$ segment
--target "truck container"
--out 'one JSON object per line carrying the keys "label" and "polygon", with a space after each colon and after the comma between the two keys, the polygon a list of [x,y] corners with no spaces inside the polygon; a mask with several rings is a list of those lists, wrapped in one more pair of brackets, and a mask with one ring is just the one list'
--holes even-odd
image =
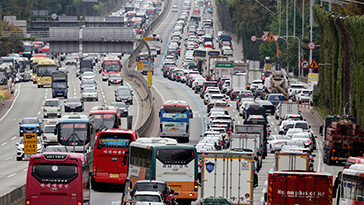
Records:
{"label": "truck container", "polygon": [[323,159],[324,163],[331,165],[335,162],[345,162],[351,155],[352,157],[359,156],[363,156],[364,150],[364,131],[360,129],[360,125],[355,123],[349,118],[343,117],[339,119],[335,118],[331,118],[325,121],[325,131],[326,135],[324,135],[323,150],[324,150]]}
{"label": "truck container", "polygon": [[63,97],[67,99],[68,86],[67,73],[66,73],[62,71],[55,71],[53,72],[52,73],[52,97],[54,98],[59,96]]}
{"label": "truck container", "polygon": [[331,174],[324,173],[308,172],[284,171],[270,171],[268,175],[268,192],[266,196],[266,201],[268,205],[282,205],[301,204],[299,205],[307,204],[328,205],[332,205],[333,194],[333,178]]}
{"label": "truck container", "polygon": [[214,79],[217,80],[218,80],[224,77],[233,75],[234,73],[234,63],[231,61],[224,61],[218,60],[220,61],[215,61],[213,65],[213,68],[211,69],[210,70],[214,72]]}
{"label": "truck container", "polygon": [[230,151],[212,151],[203,153],[202,187],[202,194],[201,198],[206,198],[210,197],[219,198],[224,198],[230,201],[234,204],[253,204],[253,189],[257,184],[257,176],[254,172],[253,160],[254,156],[250,153]]}
{"label": "truck container", "polygon": [[262,72],[261,70],[249,69],[248,72],[248,85],[249,85],[255,80],[261,80],[262,78]]}
{"label": "truck container", "polygon": [[259,171],[262,165],[262,159],[261,154],[262,156],[261,149],[261,134],[259,133],[255,133],[249,134],[250,133],[246,134],[233,134],[230,139],[230,149],[236,151],[238,150],[243,151],[250,151],[254,154],[255,164],[255,168],[258,172]]}
{"label": "truck container", "polygon": [[243,125],[235,125],[235,133],[237,134],[244,135],[258,134],[260,135],[259,139],[260,139],[258,151],[258,155],[261,155],[263,159],[267,154],[267,137],[265,129],[263,125],[257,125],[245,124]]}
{"label": "truck container", "polygon": [[275,153],[275,156],[274,171],[286,171],[290,170],[291,171],[313,171],[313,156],[310,155],[301,151],[281,151]]}
{"label": "truck container", "polygon": [[230,88],[235,89],[235,88],[239,88],[246,89],[247,87],[247,75],[244,73],[238,73],[233,75],[232,74],[231,79]]}
{"label": "truck container", "polygon": [[298,103],[294,102],[283,102],[278,105],[275,116],[277,120],[279,119],[283,119],[284,116],[288,114],[300,114],[299,105]]}

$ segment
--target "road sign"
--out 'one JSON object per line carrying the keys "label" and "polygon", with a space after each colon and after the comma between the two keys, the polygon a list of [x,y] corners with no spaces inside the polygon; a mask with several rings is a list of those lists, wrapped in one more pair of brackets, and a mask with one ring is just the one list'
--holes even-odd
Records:
{"label": "road sign", "polygon": [[25,133],[23,134],[24,146],[24,153],[25,155],[30,154],[37,154],[37,133]]}
{"label": "road sign", "polygon": [[301,68],[303,69],[307,69],[310,65],[308,60],[302,60],[300,63]]}
{"label": "road sign", "polygon": [[277,55],[281,55],[282,53],[282,52],[278,46],[277,47]]}
{"label": "road sign", "polygon": [[319,67],[319,66],[316,60],[314,58],[309,68],[314,69],[318,69]]}
{"label": "road sign", "polygon": [[281,35],[276,34],[278,35],[274,35],[272,36],[274,41],[277,42],[280,36]]}
{"label": "road sign", "polygon": [[152,72],[148,72],[147,75],[147,85],[148,87],[152,87]]}
{"label": "road sign", "polygon": [[274,41],[273,36],[273,34],[271,32],[268,39],[268,41]]}
{"label": "road sign", "polygon": [[138,71],[143,70],[143,62],[142,61],[138,61],[138,65],[137,69]]}
{"label": "road sign", "polygon": [[233,68],[234,67],[233,63],[216,63],[215,66],[215,68]]}
{"label": "road sign", "polygon": [[261,39],[264,41],[267,41],[268,40],[268,36],[266,35],[262,35]]}
{"label": "road sign", "polygon": [[269,35],[270,31],[263,31],[263,34],[267,36]]}
{"label": "road sign", "polygon": [[311,51],[312,50],[316,48],[316,44],[315,43],[311,41],[311,42],[308,43],[308,47]]}
{"label": "road sign", "polygon": [[257,39],[258,38],[254,35],[252,36],[251,37],[251,41],[255,42]]}
{"label": "road sign", "polygon": [[155,39],[152,37],[143,37],[143,40],[146,41],[153,41]]}

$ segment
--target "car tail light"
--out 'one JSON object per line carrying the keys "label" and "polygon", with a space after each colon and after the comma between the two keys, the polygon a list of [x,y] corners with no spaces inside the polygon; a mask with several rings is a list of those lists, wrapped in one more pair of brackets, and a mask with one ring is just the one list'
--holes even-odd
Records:
{"label": "car tail light", "polygon": [[84,204],[80,201],[76,203],[78,204],[76,205],[80,205]]}
{"label": "car tail light", "polygon": [[32,204],[31,203],[29,199],[27,200],[26,200],[25,204],[28,205]]}
{"label": "car tail light", "polygon": [[23,52],[19,52],[19,54],[23,54]]}
{"label": "car tail light", "polygon": [[282,143],[279,142],[277,142],[273,144],[279,145]]}
{"label": "car tail light", "polygon": [[96,165],[94,165],[93,168],[93,172],[96,173],[97,169]]}

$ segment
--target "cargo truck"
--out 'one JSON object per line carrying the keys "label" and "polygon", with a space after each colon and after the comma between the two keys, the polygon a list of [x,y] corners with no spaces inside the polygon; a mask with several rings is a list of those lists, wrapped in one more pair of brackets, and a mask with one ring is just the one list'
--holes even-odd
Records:
{"label": "cargo truck", "polygon": [[65,98],[66,99],[67,99],[68,87],[67,73],[66,73],[62,71],[56,71],[52,72],[52,97],[54,98],[60,96]]}
{"label": "cargo truck", "polygon": [[259,133],[253,133],[249,134],[233,134],[230,139],[230,149],[236,151],[244,151],[251,152],[254,154],[255,164],[255,168],[258,172],[261,168],[262,164],[261,141],[261,134]]}
{"label": "cargo truck", "polygon": [[284,116],[286,116],[288,114],[300,114],[299,105],[298,103],[294,102],[283,102],[279,104],[276,111],[275,116],[277,120],[282,120]]}
{"label": "cargo truck", "polygon": [[202,188],[202,194],[201,198],[207,198],[211,197],[216,198],[224,198],[230,201],[234,204],[253,204],[253,189],[257,186],[258,182],[257,176],[254,170],[254,156],[250,153],[230,151],[211,151],[203,153]]}
{"label": "cargo truck", "polygon": [[332,205],[333,194],[333,175],[325,173],[307,172],[285,171],[270,171],[268,175],[268,192],[265,196],[266,204],[271,205],[284,205],[297,204],[304,205],[308,204],[327,205]]}
{"label": "cargo truck", "polygon": [[243,88],[241,89],[246,89],[247,87],[247,75],[244,73],[237,73],[233,75],[232,74],[231,79],[230,88],[232,89]]}
{"label": "cargo truck", "polygon": [[244,135],[258,134],[260,135],[259,139],[260,139],[259,147],[257,153],[264,159],[267,154],[267,137],[266,128],[262,125],[255,125],[249,124],[245,124],[243,125],[235,125],[235,133],[238,134],[246,134]]}
{"label": "cargo truck", "polygon": [[281,150],[280,152],[276,152],[275,155],[274,171],[313,171],[313,164],[314,160],[313,159],[313,155],[310,155],[301,151],[289,151]]}
{"label": "cargo truck", "polygon": [[233,75],[234,73],[234,63],[231,61],[215,61],[214,66],[214,67],[210,70],[214,72],[214,78],[215,80],[219,80],[224,77]]}
{"label": "cargo truck", "polygon": [[339,118],[335,117],[328,117],[325,121],[325,131],[323,126],[321,129],[321,133],[325,133],[324,137],[323,148],[324,152],[323,157],[323,162],[329,165],[333,164],[335,162],[341,163],[346,161],[351,155],[352,157],[359,156],[363,156],[364,152],[364,131],[360,129],[360,125],[355,123],[355,119],[350,118],[346,117]]}

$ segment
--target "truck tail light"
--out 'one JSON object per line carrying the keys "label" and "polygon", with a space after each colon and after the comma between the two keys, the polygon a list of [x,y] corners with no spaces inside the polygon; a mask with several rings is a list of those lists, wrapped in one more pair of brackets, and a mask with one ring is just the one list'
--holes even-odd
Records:
{"label": "truck tail light", "polygon": [[29,199],[27,201],[26,199],[25,205],[30,205],[31,203]]}
{"label": "truck tail light", "polygon": [[93,172],[96,173],[97,169],[96,165],[94,165],[93,168]]}

